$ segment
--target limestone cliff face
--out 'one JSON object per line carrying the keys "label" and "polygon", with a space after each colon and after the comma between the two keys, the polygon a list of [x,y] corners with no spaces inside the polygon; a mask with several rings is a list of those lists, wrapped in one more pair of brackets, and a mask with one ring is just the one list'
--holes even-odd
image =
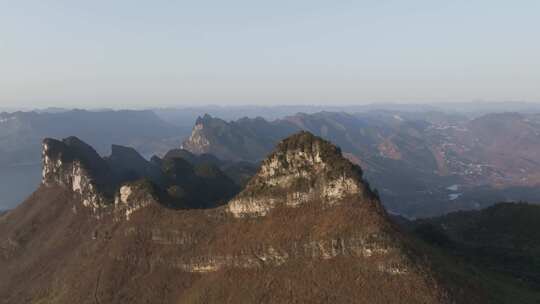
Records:
{"label": "limestone cliff face", "polygon": [[114,207],[114,215],[117,220],[130,220],[132,214],[139,210],[140,210],[153,204],[157,204],[158,200],[155,195],[153,187],[149,182],[143,181],[139,181],[135,182],[127,183],[121,186],[115,196]]}
{"label": "limestone cliff face", "polygon": [[260,117],[252,119],[246,118],[228,122],[224,120],[207,115],[198,118],[192,132],[191,136],[182,143],[182,148],[196,154],[211,154],[222,160],[243,161],[248,161],[257,162],[263,159],[279,140],[299,130],[298,126],[285,121],[279,121],[269,122]]}
{"label": "limestone cliff face", "polygon": [[[57,185],[79,195],[82,206],[91,208],[97,217],[116,215],[120,212],[125,214],[125,219],[129,220],[132,213],[149,205],[153,202],[163,204],[175,209],[208,208],[223,205],[239,191],[239,186],[216,166],[202,161],[198,164],[194,164],[169,152],[168,157],[163,160],[156,158],[151,163],[131,148],[113,145],[111,156],[102,157],[91,147],[74,136],[61,141],[52,139],[44,139],[42,153],[43,163],[42,182],[44,186],[53,187]],[[78,208],[76,203],[73,208]]]}
{"label": "limestone cliff face", "polygon": [[[91,208],[92,212],[99,217],[108,216],[113,216],[118,219],[124,219],[129,220],[132,213],[156,202],[152,185],[148,182],[142,181],[131,181],[133,178],[132,174],[122,175],[127,168],[133,167],[133,171],[138,170],[142,172],[135,177],[145,176],[143,170],[146,161],[135,152],[121,146],[113,146],[113,155],[106,160],[99,156],[93,148],[75,137],[71,137],[60,141],[53,139],[47,139],[43,140],[42,155],[43,166],[42,175],[42,184],[48,187],[61,186],[79,195],[83,207]],[[130,152],[131,158],[140,159],[135,166],[129,163],[130,157],[118,160],[119,155],[118,150]],[[124,162],[116,168],[109,167],[109,163],[115,164]],[[77,211],[77,205],[74,205],[73,210]]]}
{"label": "limestone cliff face", "polygon": [[80,195],[84,206],[89,207],[95,210],[106,205],[107,200],[102,189],[109,179],[105,177],[108,169],[107,165],[95,151],[91,147],[74,137],[70,137],[61,141],[50,139],[44,139],[42,146],[42,159],[43,163],[42,176],[42,183],[46,186],[59,186],[67,188]]}
{"label": "limestone cliff face", "polygon": [[366,182],[362,181],[362,173],[361,169],[344,158],[338,148],[326,141],[307,132],[302,131],[284,140],[278,144],[277,148],[263,163],[258,173],[248,184],[244,191],[229,203],[228,209],[235,217],[254,216],[264,216],[272,209],[278,206],[296,207],[306,204],[321,204],[326,207],[337,204],[349,197],[372,197],[373,195]]}
{"label": "limestone cliff face", "polygon": [[196,154],[201,154],[210,152],[210,141],[206,133],[205,125],[205,121],[211,118],[206,116],[202,118],[199,117],[196,122],[193,128],[192,132],[190,136],[187,140],[182,143],[182,148]]}

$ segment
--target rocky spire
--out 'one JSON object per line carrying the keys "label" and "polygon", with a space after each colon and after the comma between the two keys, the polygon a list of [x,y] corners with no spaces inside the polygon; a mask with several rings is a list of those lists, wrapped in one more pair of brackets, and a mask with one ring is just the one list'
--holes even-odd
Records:
{"label": "rocky spire", "polygon": [[[196,154],[205,153],[209,152],[210,146],[210,142],[206,133],[205,127],[215,119],[208,114],[205,114],[203,117],[199,116],[196,121],[191,133],[190,137],[183,142],[180,149],[184,149]],[[225,124],[225,122],[218,119],[215,120]]]}

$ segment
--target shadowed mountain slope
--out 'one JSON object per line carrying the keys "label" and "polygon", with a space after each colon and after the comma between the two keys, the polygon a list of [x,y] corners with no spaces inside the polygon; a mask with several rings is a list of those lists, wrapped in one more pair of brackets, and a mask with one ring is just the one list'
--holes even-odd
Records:
{"label": "shadowed mountain slope", "polygon": [[444,216],[427,219],[418,220],[408,225],[413,227],[415,234],[428,242],[470,262],[506,276],[512,277],[527,285],[531,290],[540,290],[540,206],[523,203],[500,203],[479,211],[463,211],[449,214]]}

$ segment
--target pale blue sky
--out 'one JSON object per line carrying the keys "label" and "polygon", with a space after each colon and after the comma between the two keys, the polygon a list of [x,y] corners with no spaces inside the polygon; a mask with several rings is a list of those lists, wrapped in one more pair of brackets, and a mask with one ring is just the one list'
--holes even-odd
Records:
{"label": "pale blue sky", "polygon": [[0,0],[0,106],[26,106],[37,107],[60,106],[98,107],[103,106],[134,107],[211,104],[355,104],[375,102],[437,102],[478,100],[517,100],[540,101],[540,0],[398,1],[383,0],[355,1],[282,0],[264,1],[134,1],[112,0],[106,1]]}

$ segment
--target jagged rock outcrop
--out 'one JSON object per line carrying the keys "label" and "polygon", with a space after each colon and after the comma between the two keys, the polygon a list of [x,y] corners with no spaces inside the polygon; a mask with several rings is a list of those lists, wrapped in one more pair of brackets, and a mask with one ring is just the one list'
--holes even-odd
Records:
{"label": "jagged rock outcrop", "polygon": [[132,199],[128,202],[122,198],[128,196],[133,187],[137,188],[152,189],[154,201],[157,193],[161,193],[160,203],[175,208],[207,208],[222,205],[239,191],[239,185],[230,178],[216,165],[220,162],[217,158],[209,156],[198,156],[186,151],[174,150],[168,153],[164,159],[154,157],[151,161],[147,161],[134,148],[113,145],[111,155],[103,158],[91,147],[77,138],[71,137],[60,141],[46,138],[43,143],[43,184],[50,187],[55,186],[61,186],[81,196],[83,206],[92,208],[94,212],[113,214],[115,208],[121,207],[126,210],[126,219],[130,219],[128,214],[147,205],[152,199],[144,197],[143,202],[137,202]]}
{"label": "jagged rock outcrop", "polygon": [[108,165],[97,153],[93,148],[75,137],[70,137],[61,141],[50,139],[43,140],[42,153],[43,168],[42,171],[42,183],[47,186],[60,186],[65,187],[80,195],[84,206],[93,208],[95,210],[106,205],[108,200],[107,195],[110,195],[115,182],[111,175],[111,171]]}
{"label": "jagged rock outcrop", "polygon": [[308,203],[317,203],[329,206],[334,205],[347,198],[354,196],[362,200],[372,199],[374,195],[366,182],[362,181],[362,169],[342,157],[341,152],[338,148],[326,141],[307,132],[303,131],[289,137],[278,144],[276,149],[262,164],[259,171],[242,192],[233,200],[229,204],[229,211],[235,216],[260,216],[265,215],[273,208],[280,205],[291,207],[295,207]]}
{"label": "jagged rock outcrop", "polygon": [[137,211],[150,205],[159,203],[159,197],[156,192],[155,186],[151,183],[147,181],[139,181],[135,182],[127,183],[121,186],[115,197],[114,206],[114,215],[120,215],[120,219],[125,218],[125,220],[129,220],[132,214]]}
{"label": "jagged rock outcrop", "polygon": [[209,152],[210,142],[206,134],[205,124],[213,118],[207,114],[203,117],[198,117],[193,128],[192,132],[190,136],[187,140],[182,143],[182,148],[189,151],[193,153],[200,154]]}
{"label": "jagged rock outcrop", "polygon": [[300,129],[291,123],[285,122],[269,122],[260,117],[253,119],[244,118],[236,121],[228,122],[211,116],[207,114],[196,120],[191,136],[182,143],[182,148],[196,154],[212,154],[221,159],[237,161],[259,161],[270,151],[277,141]]}

